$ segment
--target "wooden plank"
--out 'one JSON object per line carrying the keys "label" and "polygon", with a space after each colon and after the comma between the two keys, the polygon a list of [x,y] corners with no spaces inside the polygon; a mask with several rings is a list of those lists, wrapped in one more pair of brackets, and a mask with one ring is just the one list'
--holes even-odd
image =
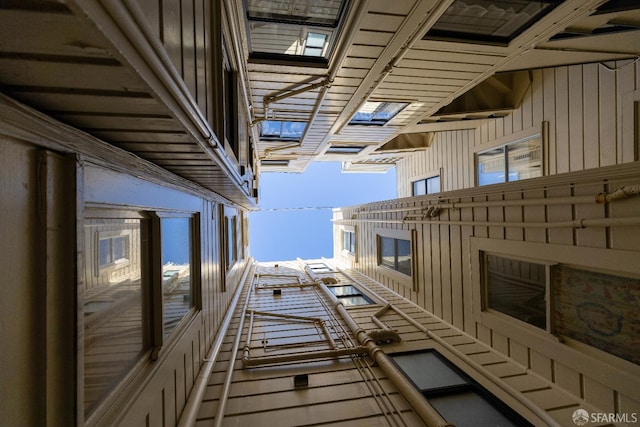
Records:
{"label": "wooden plank", "polygon": [[544,120],[549,123],[548,160],[548,164],[547,166],[549,174],[552,175],[557,173],[556,158],[557,157],[556,150],[556,131],[555,94],[555,76],[554,69],[543,69],[543,92]]}
{"label": "wooden plank", "polygon": [[635,77],[636,69],[635,60],[630,61],[619,61],[615,64],[618,68],[616,73],[617,109],[617,162],[618,164],[636,161],[635,154],[635,137],[634,132],[635,122],[633,119],[635,115],[635,98],[633,95],[635,88]]}
{"label": "wooden plank", "polygon": [[569,127],[569,153],[570,157],[569,166],[569,170],[574,171],[584,169],[583,119],[584,115],[583,110],[583,101],[582,96],[584,92],[582,66],[569,66],[568,73],[569,84],[568,88],[569,94],[569,115],[568,119]]}
{"label": "wooden plank", "polygon": [[599,67],[599,110],[600,114],[599,118],[600,162],[600,166],[606,166],[615,164],[617,160],[617,144],[616,105],[615,76],[614,72],[603,67]]}
{"label": "wooden plank", "polygon": [[569,103],[568,80],[568,70],[564,67],[555,69],[555,125],[556,129],[555,134],[556,169],[556,173],[569,172],[570,158],[569,133]]}
{"label": "wooden plank", "polygon": [[166,51],[174,66],[180,75],[183,75],[182,53],[181,30],[181,17],[180,3],[170,0],[161,0],[162,14],[161,12],[162,22],[162,41]]}
{"label": "wooden plank", "polygon": [[600,162],[599,133],[599,90],[597,90],[599,85],[598,68],[598,64],[589,64],[583,66],[583,116],[583,143],[582,147],[584,160],[584,168],[586,169],[598,167]]}

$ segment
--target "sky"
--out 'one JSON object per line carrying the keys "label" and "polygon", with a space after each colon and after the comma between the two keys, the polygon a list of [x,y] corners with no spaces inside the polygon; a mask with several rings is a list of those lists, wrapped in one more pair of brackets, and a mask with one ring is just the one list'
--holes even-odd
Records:
{"label": "sky", "polygon": [[[303,174],[291,173],[263,172],[260,176],[259,210],[250,213],[250,248],[253,258],[260,262],[294,260],[298,257],[308,259],[333,256],[332,213],[331,208],[354,205],[369,202],[396,198],[396,185],[395,168],[391,168],[385,173],[366,174],[360,173],[341,173],[341,162],[313,162]],[[291,208],[322,208],[320,209],[288,210]]]}

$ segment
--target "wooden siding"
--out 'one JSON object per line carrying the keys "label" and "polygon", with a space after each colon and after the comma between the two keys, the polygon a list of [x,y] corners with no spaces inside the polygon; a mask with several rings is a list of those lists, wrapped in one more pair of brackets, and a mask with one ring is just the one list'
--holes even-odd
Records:
{"label": "wooden siding", "polygon": [[444,191],[470,188],[475,185],[474,168],[474,151],[491,147],[493,141],[507,141],[510,136],[529,129],[538,129],[542,133],[542,121],[548,122],[549,130],[545,156],[547,160],[545,168],[550,175],[638,161],[638,142],[635,130],[637,103],[640,98],[640,69],[637,61],[618,61],[598,64],[588,64],[536,70],[532,71],[532,83],[523,100],[522,105],[511,114],[504,117],[479,123],[474,129],[443,132],[437,132],[432,145],[429,149],[409,155],[397,163],[398,197],[411,196],[411,182],[441,168],[443,172],[442,181]]}
{"label": "wooden siding", "polygon": [[[350,267],[375,280],[426,309],[430,314],[488,346],[494,351],[531,370],[539,376],[568,392],[578,399],[583,399],[603,411],[637,412],[640,407],[640,369],[634,364],[576,343],[563,343],[523,332],[519,327],[507,328],[487,323],[479,318],[479,278],[474,276],[471,268],[479,254],[471,251],[473,240],[479,237],[492,239],[497,249],[511,242],[538,243],[544,245],[535,251],[509,253],[515,257],[552,262],[543,246],[547,244],[559,245],[561,252],[585,254],[582,260],[573,260],[586,269],[610,250],[640,259],[636,242],[640,235],[640,225],[549,228],[534,228],[520,222],[540,223],[578,220],[582,218],[637,218],[639,197],[605,206],[589,201],[529,205],[527,200],[587,196],[614,190],[625,185],[636,185],[640,171],[636,162],[628,164],[568,173],[499,185],[461,190],[341,209],[334,212],[334,219],[339,220],[334,229],[334,256]],[[417,231],[416,251],[413,255],[417,276],[417,291],[388,275],[382,274],[377,261],[376,230],[378,228]],[[337,238],[341,225],[357,226],[357,263],[342,255]],[[435,217],[416,223],[402,221],[408,215],[416,214],[413,218],[420,220],[423,207],[449,202],[460,203],[459,207],[441,210]],[[628,275],[640,276],[636,262],[634,267],[625,267]],[[614,258],[605,268],[614,273],[618,267]],[[476,203],[468,206],[461,203]]]}

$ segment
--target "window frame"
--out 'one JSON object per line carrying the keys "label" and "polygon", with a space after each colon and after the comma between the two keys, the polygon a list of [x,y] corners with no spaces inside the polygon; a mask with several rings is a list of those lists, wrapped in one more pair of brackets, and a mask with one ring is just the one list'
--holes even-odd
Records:
{"label": "window frame", "polygon": [[324,154],[334,155],[356,155],[361,153],[368,146],[364,145],[348,145],[334,144],[330,144],[326,150]]}
{"label": "window frame", "polygon": [[549,8],[525,23],[507,36],[499,36],[453,30],[439,29],[438,25],[446,13],[441,16],[422,38],[422,40],[437,40],[462,43],[468,43],[490,45],[507,46],[524,33],[536,25],[557,7],[561,2],[561,0],[536,0],[529,3],[541,3],[550,5]]}
{"label": "window frame", "polygon": [[[333,22],[310,22],[301,17],[294,17],[280,16],[276,17],[266,16],[252,16],[249,10],[248,2],[244,0],[245,16],[245,27],[247,42],[249,49],[249,62],[255,62],[281,64],[292,64],[298,66],[308,66],[323,67],[327,66],[335,49],[336,44],[344,23],[350,0],[342,0],[337,14]],[[300,36],[299,41],[299,47],[294,54],[259,51],[253,49],[251,22],[256,22],[287,25],[299,30]],[[321,56],[311,55],[304,55],[309,32],[327,35]]]}
{"label": "window frame", "polygon": [[[384,126],[393,120],[411,104],[411,102],[407,101],[373,100],[366,100],[354,114],[351,118],[348,123],[349,126],[355,126],[359,125],[370,126]],[[373,117],[379,109],[383,109],[385,107],[391,104],[403,104],[405,105],[398,110],[388,119],[374,119]],[[355,119],[356,115],[369,103],[376,103],[380,104],[373,110],[372,116],[370,120],[361,120]]]}
{"label": "window frame", "polygon": [[[412,290],[417,291],[417,284],[419,283],[418,276],[417,260],[419,260],[419,245],[417,241],[417,231],[414,229],[408,230],[379,228],[373,229],[376,237],[376,246],[375,250],[376,262],[376,273]],[[381,261],[381,237],[399,240],[405,240],[410,242],[411,254],[411,274],[410,276],[382,264]]]}
{"label": "window frame", "polygon": [[[547,176],[549,173],[548,164],[549,142],[549,122],[545,121],[538,126],[534,126],[519,132],[517,132],[478,146],[473,149],[473,165],[474,183],[475,187],[483,187],[487,185],[499,185],[511,182],[517,182],[508,180],[508,174],[509,170],[508,159],[509,152],[506,148],[508,145],[515,144],[539,137],[541,141],[540,153],[541,173],[540,177],[526,178],[519,181]],[[504,168],[505,176],[505,181],[497,183],[492,183],[480,185],[479,180],[479,168],[478,155],[499,148],[504,148],[505,164]]]}
{"label": "window frame", "polygon": [[[357,304],[344,304],[345,308],[349,308],[368,307],[372,305],[377,305],[376,301],[365,292],[357,286],[351,283],[337,283],[339,284],[326,285],[330,292],[341,302],[345,299],[353,297],[360,297],[366,302]],[[335,288],[341,288],[339,287],[345,288],[346,287],[350,287],[356,290],[358,292],[353,294],[347,295],[338,295],[332,290]]]}
{"label": "window frame", "polygon": [[[444,176],[442,167],[437,170],[429,172],[426,174],[414,176],[411,180],[411,196],[413,197],[434,194],[438,193],[443,192],[444,185],[444,181],[442,177]],[[428,190],[425,194],[421,194],[415,195],[415,183],[422,181],[427,181],[436,177],[439,178],[439,188],[437,192],[428,193]],[[427,190],[429,185],[426,185]]]}
{"label": "window frame", "polygon": [[[528,324],[508,315],[484,309],[482,253],[486,252],[509,258],[544,264],[548,264],[550,268],[558,264],[590,271],[640,278],[640,265],[637,261],[637,254],[629,251],[591,247],[572,246],[568,251],[566,245],[475,237],[471,236],[470,241],[472,292],[473,296],[472,309],[473,317],[476,322],[518,342],[527,343],[531,347],[552,348],[557,360],[570,366],[579,358],[588,356],[591,361],[596,360],[603,362],[600,368],[610,376],[619,374],[620,370],[631,370],[640,376],[640,366],[624,359],[582,342],[564,336],[558,337],[551,322],[546,330]],[[553,309],[554,300],[549,297],[547,304]],[[549,286],[549,294],[553,293]],[[610,267],[615,265],[615,271]]]}
{"label": "window frame", "polygon": [[[534,426],[515,410],[473,378],[473,377],[457,366],[448,358],[436,349],[431,348],[420,350],[390,353],[389,357],[394,365],[423,396],[428,402],[430,398],[438,397],[451,396],[459,394],[471,392],[479,397],[503,416],[518,425],[525,426]],[[429,389],[422,389],[415,381],[401,366],[395,358],[405,356],[420,355],[423,354],[432,354],[444,367],[449,369],[453,374],[462,380],[464,384],[459,383],[441,387],[436,387]],[[433,409],[440,413],[434,405]]]}
{"label": "window frame", "polygon": [[[278,120],[263,120],[260,124],[260,129],[259,136],[260,140],[265,141],[270,141],[293,142],[300,142],[308,125],[308,122],[300,121]],[[299,137],[282,137],[282,127],[289,123],[304,123],[304,128],[301,133]],[[272,122],[280,124],[280,129],[278,135],[264,135],[262,127],[265,122]]]}
{"label": "window frame", "polygon": [[[344,225],[339,227],[340,234],[341,248],[340,252],[343,257],[349,258],[352,262],[357,263],[358,261],[358,239],[357,226]],[[352,233],[353,237],[353,242],[354,250],[350,251],[349,249],[344,247],[345,241],[345,233]]]}

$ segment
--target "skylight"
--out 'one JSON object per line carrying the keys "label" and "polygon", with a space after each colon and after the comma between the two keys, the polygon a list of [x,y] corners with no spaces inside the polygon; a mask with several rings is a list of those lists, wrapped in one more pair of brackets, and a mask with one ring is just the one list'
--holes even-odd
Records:
{"label": "skylight", "polygon": [[483,42],[508,43],[554,8],[560,2],[557,0],[455,0],[447,10],[426,34],[424,39],[438,38],[477,42]]}
{"label": "skylight", "polygon": [[306,122],[276,121],[265,120],[261,122],[261,129],[260,138],[264,140],[298,141],[300,141],[306,127]]}
{"label": "skylight", "polygon": [[276,59],[295,59],[313,62],[320,60],[326,62],[345,8],[346,0],[324,0],[320,2],[308,0],[248,0],[247,9],[248,31],[252,58],[261,60]]}
{"label": "skylight", "polygon": [[384,125],[394,117],[408,105],[408,103],[402,102],[371,102],[367,101],[354,116],[348,124],[382,125]]}
{"label": "skylight", "polygon": [[364,146],[346,145],[332,145],[327,149],[326,153],[331,154],[356,154],[361,152],[365,148]]}

